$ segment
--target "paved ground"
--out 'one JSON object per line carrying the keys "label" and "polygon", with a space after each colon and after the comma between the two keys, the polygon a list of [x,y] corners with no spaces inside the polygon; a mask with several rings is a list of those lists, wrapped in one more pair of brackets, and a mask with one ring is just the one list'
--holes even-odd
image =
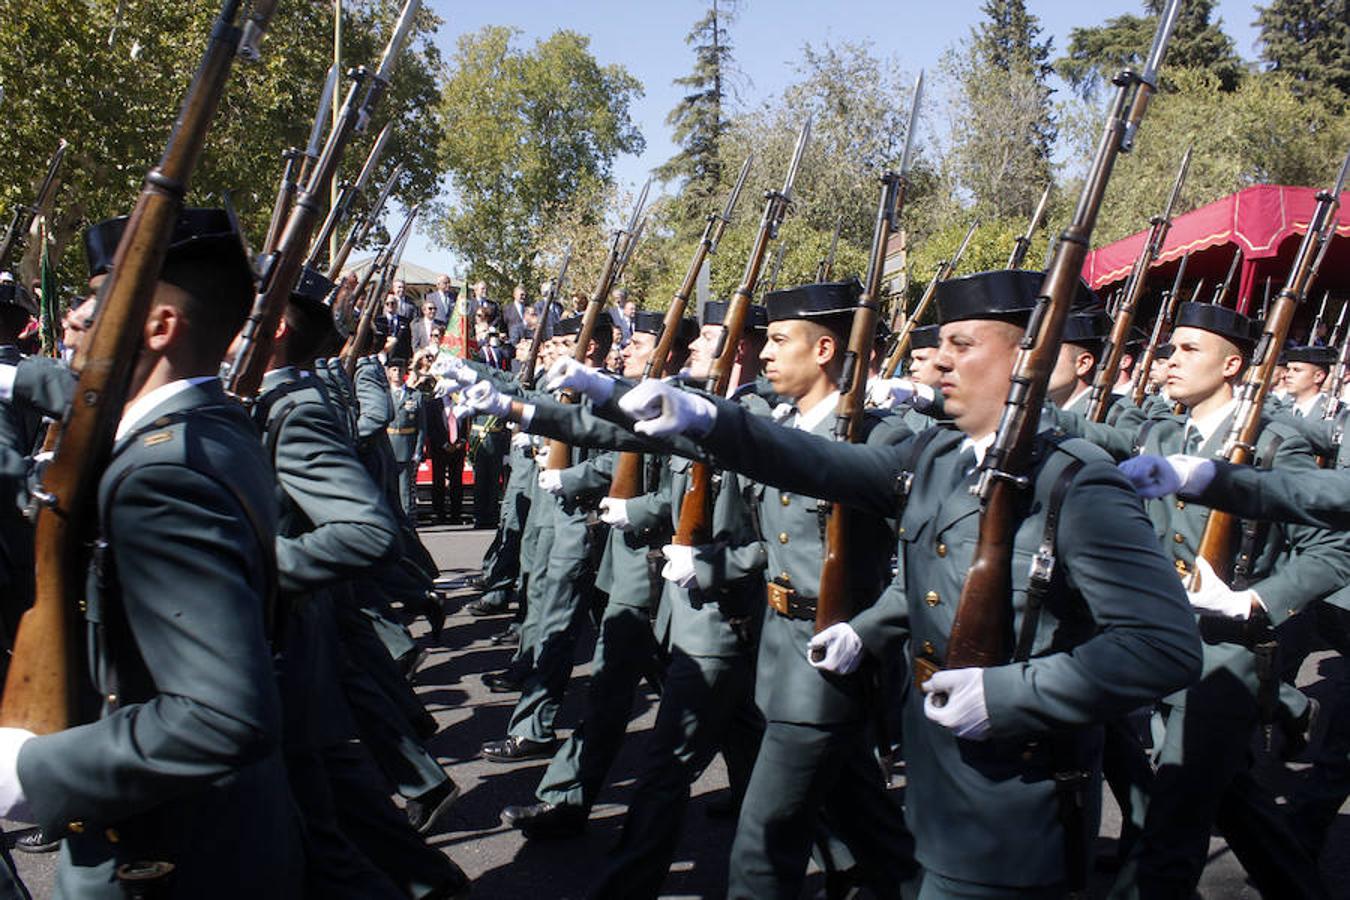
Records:
{"label": "paved ground", "polygon": [[[443,646],[433,647],[417,678],[418,689],[443,728],[430,745],[463,790],[461,798],[443,820],[433,840],[475,878],[474,897],[486,900],[526,897],[579,898],[619,834],[624,807],[630,795],[644,737],[654,719],[655,694],[641,696],[627,743],[585,835],[575,840],[529,845],[517,832],[501,827],[498,816],[504,804],[529,802],[545,763],[489,764],[476,758],[481,741],[502,737],[515,695],[489,694],[480,682],[480,674],[505,667],[511,652],[491,645],[488,638],[505,624],[505,618],[476,619],[459,610],[470,594],[452,589]],[[695,786],[681,846],[666,886],[669,897],[719,897],[725,892],[726,855],[732,838],[733,822],[708,816],[709,801],[725,791],[725,772],[719,757]],[[492,534],[459,528],[428,528],[422,534],[449,584],[475,571]],[[1257,898],[1223,841],[1215,838],[1211,846],[1211,861],[1199,893],[1205,898]],[[1350,898],[1350,816],[1342,815],[1325,868],[1337,896]],[[50,897],[56,854],[34,855],[15,853],[20,871],[36,898]],[[568,728],[579,716],[587,678],[590,643],[579,649],[579,665],[560,720]],[[1310,660],[1299,681],[1316,687],[1327,667],[1340,663],[1323,655]],[[1108,794],[1103,835],[1117,834],[1119,820]],[[1098,874],[1093,894],[1101,896],[1109,884],[1109,875]],[[812,876],[808,896],[820,889],[820,877]],[[425,624],[418,620],[413,633],[424,638]],[[901,771],[895,787],[898,803],[904,779]]]}

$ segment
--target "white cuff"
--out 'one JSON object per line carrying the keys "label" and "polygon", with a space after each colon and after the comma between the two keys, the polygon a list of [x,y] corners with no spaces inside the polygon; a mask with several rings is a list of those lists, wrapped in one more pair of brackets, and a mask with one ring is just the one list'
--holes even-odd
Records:
{"label": "white cuff", "polygon": [[12,400],[13,392],[13,388],[17,373],[17,367],[9,364],[0,364],[0,401],[8,401]]}

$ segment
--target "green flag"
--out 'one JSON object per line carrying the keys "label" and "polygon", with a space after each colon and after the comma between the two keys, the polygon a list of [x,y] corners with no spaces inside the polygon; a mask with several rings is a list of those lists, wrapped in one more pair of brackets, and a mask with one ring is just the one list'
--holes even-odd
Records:
{"label": "green flag", "polygon": [[60,352],[56,340],[57,304],[57,287],[55,274],[50,262],[50,247],[45,219],[45,216],[40,227],[41,252],[39,277],[40,281],[39,322],[42,355],[54,357]]}

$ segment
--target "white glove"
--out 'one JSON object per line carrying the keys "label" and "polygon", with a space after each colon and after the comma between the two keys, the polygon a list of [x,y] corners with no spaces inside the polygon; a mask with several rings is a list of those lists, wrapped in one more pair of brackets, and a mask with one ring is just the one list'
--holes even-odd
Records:
{"label": "white glove", "polygon": [[627,500],[618,498],[606,497],[599,500],[599,519],[606,524],[623,531],[629,530],[631,524],[626,510]]}
{"label": "white glove", "polygon": [[24,791],[17,774],[17,763],[20,750],[25,743],[36,736],[33,732],[20,728],[0,727],[0,817],[22,821],[31,821],[31,813]]}
{"label": "white glove", "polygon": [[441,378],[461,386],[468,386],[478,381],[478,374],[462,360],[448,353],[440,353],[430,368],[430,373],[437,378]]}
{"label": "white glove", "polygon": [[858,667],[862,659],[863,647],[861,639],[856,632],[849,624],[841,622],[830,626],[813,636],[807,644],[807,659],[813,667],[829,672],[844,675],[854,672]]}
{"label": "white glove", "polygon": [[658,437],[680,434],[705,435],[711,430],[716,418],[716,406],[707,399],[655,379],[645,379],[619,401],[619,407],[636,421],[635,429],[638,433]]}
{"label": "white glove", "polygon": [[1254,602],[1260,603],[1253,590],[1234,591],[1217,575],[1207,560],[1202,557],[1197,557],[1194,570],[1199,586],[1197,591],[1186,590],[1192,607],[1204,615],[1216,615],[1245,621],[1249,617]]}
{"label": "white glove", "polygon": [[500,418],[507,418],[511,410],[512,399],[496,390],[489,380],[481,380],[464,390],[462,401],[454,407],[457,417],[467,414],[483,414]]}
{"label": "white glove", "polygon": [[538,484],[541,489],[555,496],[562,496],[564,492],[562,487],[561,470],[541,469],[537,478]]}
{"label": "white glove", "polygon": [[696,576],[694,562],[695,546],[669,544],[662,547],[662,553],[667,561],[661,572],[663,578],[682,588],[691,589],[699,587]]}
{"label": "white glove", "polygon": [[[951,730],[956,737],[971,740],[985,740],[989,737],[990,724],[984,696],[983,668],[959,668],[938,671],[923,685],[922,690],[927,695],[924,702],[924,713],[928,719]],[[941,706],[934,699],[940,695],[946,698]]]}
{"label": "white glove", "polygon": [[512,450],[519,450],[530,446],[531,441],[531,437],[529,433],[522,431],[515,432],[510,441],[510,446]]}
{"label": "white glove", "polygon": [[545,375],[543,384],[545,391],[554,392],[567,389],[584,394],[595,404],[602,404],[613,394],[614,380],[597,369],[583,364],[570,357],[556,359]]}
{"label": "white glove", "polygon": [[868,403],[874,407],[881,409],[890,409],[897,405],[906,404],[915,396],[915,384],[912,380],[905,378],[876,378],[869,381],[867,396]]}

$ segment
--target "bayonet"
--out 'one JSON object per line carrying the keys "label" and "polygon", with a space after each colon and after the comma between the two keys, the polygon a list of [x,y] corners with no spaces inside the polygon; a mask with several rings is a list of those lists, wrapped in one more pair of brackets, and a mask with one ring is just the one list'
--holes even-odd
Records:
{"label": "bayonet", "polygon": [[1223,282],[1217,287],[1214,295],[1211,301],[1211,305],[1222,305],[1223,301],[1226,297],[1242,258],[1241,249],[1235,250],[1234,256]]}
{"label": "bayonet", "polygon": [[1025,233],[1016,239],[1014,248],[1007,263],[1007,269],[1020,269],[1036,232],[1039,227],[1047,206],[1052,186],[1048,184],[1043,191],[1031,218]]}
{"label": "bayonet", "polygon": [[842,224],[842,217],[838,215],[827,255],[819,261],[816,273],[816,282],[827,282],[831,276],[836,255],[838,241]]}
{"label": "bayonet", "polygon": [[921,68],[915,82],[900,169],[900,176],[907,180],[911,169],[920,106],[923,92],[924,80],[924,73]]}

